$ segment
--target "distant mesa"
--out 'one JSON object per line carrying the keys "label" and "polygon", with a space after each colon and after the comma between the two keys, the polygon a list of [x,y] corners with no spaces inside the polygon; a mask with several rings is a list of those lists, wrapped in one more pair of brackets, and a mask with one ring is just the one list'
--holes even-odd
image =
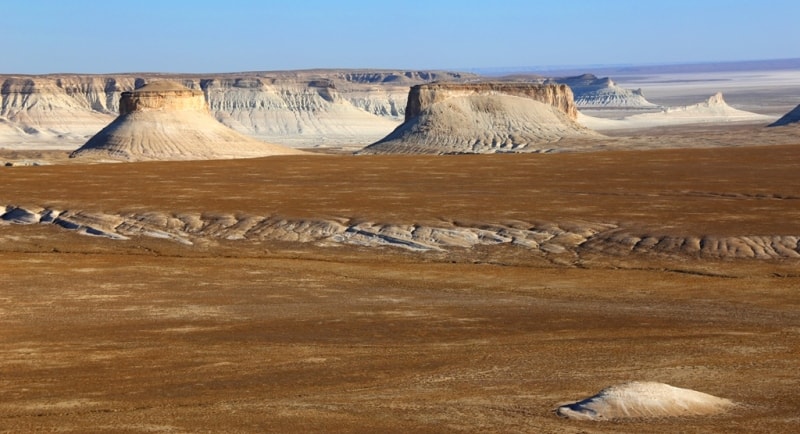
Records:
{"label": "distant mesa", "polygon": [[585,74],[577,76],[550,79],[544,82],[566,84],[572,89],[576,105],[581,109],[588,108],[654,108],[659,106],[646,100],[640,89],[633,90],[620,87],[614,81],[607,77],[599,78],[592,74]]}
{"label": "distant mesa", "polygon": [[799,105],[790,111],[773,123],[769,125],[769,127],[782,126],[800,123],[800,105]]}
{"label": "distant mesa", "polygon": [[609,387],[592,396],[577,402],[560,406],[556,410],[556,415],[570,419],[596,421],[607,421],[636,418],[636,419],[714,415],[725,412],[735,406],[732,401],[689,389],[680,388],[657,382],[632,382]]}
{"label": "distant mesa", "polygon": [[763,122],[775,119],[773,117],[745,111],[737,109],[728,105],[722,94],[718,92],[702,102],[685,106],[667,107],[657,112],[636,114],[620,119],[609,119],[594,117],[583,114],[579,115],[579,122],[587,127],[600,131],[606,131],[618,129],[631,129],[694,124],[718,124],[736,122]]}
{"label": "distant mesa", "polygon": [[722,93],[718,92],[704,101],[696,104],[684,106],[666,108],[661,113],[648,113],[635,115],[630,117],[632,119],[655,119],[662,118],[665,120],[671,120],[689,123],[689,121],[698,122],[707,122],[756,121],[774,119],[767,116],[736,109],[727,104]]}
{"label": "distant mesa", "polygon": [[577,111],[570,88],[562,84],[544,84],[509,82],[473,82],[469,83],[433,83],[413,86],[410,90],[405,111],[405,121],[385,138],[363,149],[360,153],[380,153],[433,154],[517,152],[534,152],[540,150],[539,146],[566,138],[581,138],[600,137],[596,133],[576,123]]}
{"label": "distant mesa", "polygon": [[119,116],[70,155],[71,158],[86,157],[131,161],[146,160],[184,160],[242,158],[302,153],[287,147],[261,142],[226,127],[211,116],[203,92],[199,90],[190,89],[176,82],[163,80],[152,82],[132,91],[122,93],[120,99]]}

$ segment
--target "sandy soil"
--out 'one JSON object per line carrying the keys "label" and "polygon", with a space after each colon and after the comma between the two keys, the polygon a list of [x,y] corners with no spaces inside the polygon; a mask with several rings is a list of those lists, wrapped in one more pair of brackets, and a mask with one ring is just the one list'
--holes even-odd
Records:
{"label": "sandy soil", "polygon": [[[800,275],[797,260],[710,260],[687,256],[592,251],[576,262],[560,261],[509,245],[422,253],[387,248],[222,240],[189,246],[146,236],[123,241],[80,235],[54,226],[9,224],[0,228],[0,430],[9,432],[45,431],[86,432],[411,432],[793,432],[798,425],[800,344]],[[555,221],[614,221],[675,234],[800,234],[800,145],[539,155],[423,156],[290,156],[248,160],[45,166],[1,168],[3,181],[0,203],[101,211],[217,212],[359,219],[400,223],[459,220],[490,223],[512,219]],[[582,399],[607,386],[631,381],[657,381],[714,395],[739,403],[735,410],[719,416],[609,422],[568,421],[553,414],[558,405]]]}

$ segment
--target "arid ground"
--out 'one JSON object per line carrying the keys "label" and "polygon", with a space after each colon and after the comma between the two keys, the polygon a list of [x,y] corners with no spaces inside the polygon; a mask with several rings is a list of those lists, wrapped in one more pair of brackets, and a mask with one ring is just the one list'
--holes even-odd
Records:
{"label": "arid ground", "polygon": [[[192,246],[146,235],[119,240],[84,235],[53,225],[0,224],[0,432],[449,432],[795,432],[800,421],[800,258],[764,259],[620,249],[580,249],[560,254],[530,250],[511,244],[421,252],[395,248],[244,239],[198,238]],[[575,154],[446,156],[368,156],[314,155],[226,161],[1,167],[0,206],[46,207],[104,213],[228,213],[410,224],[466,222],[473,226],[511,221],[625,224],[644,233],[692,237],[800,236],[800,144],[702,149],[613,151]],[[582,399],[605,387],[628,381],[656,381],[728,398],[740,404],[732,412],[714,417],[578,423],[558,418],[552,411],[561,403]]]}

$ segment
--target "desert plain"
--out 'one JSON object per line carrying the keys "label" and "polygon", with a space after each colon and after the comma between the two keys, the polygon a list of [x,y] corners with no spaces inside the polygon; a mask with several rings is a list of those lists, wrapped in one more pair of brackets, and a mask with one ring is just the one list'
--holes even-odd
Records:
{"label": "desert plain", "polygon": [[[767,130],[763,124],[674,126],[637,132],[617,132],[590,142],[578,140],[571,146],[583,152],[443,156],[311,154],[233,160],[86,164],[66,159],[68,150],[0,150],[4,160],[43,161],[48,165],[0,168],[6,223],[0,226],[0,432],[530,432],[579,433],[622,432],[795,432],[800,416],[800,270],[800,130],[792,126]],[[657,381],[730,399],[737,405],[723,415],[591,422],[561,419],[554,412],[560,404],[581,400],[610,385],[633,381]],[[246,224],[255,218],[348,229],[325,237],[265,236]],[[116,238],[105,232],[44,223],[45,209],[108,226],[142,224]],[[391,226],[412,234],[421,227],[451,231],[449,242],[391,237],[375,229]],[[476,242],[463,247],[464,234],[475,235]],[[520,230],[534,235],[517,241]]]}

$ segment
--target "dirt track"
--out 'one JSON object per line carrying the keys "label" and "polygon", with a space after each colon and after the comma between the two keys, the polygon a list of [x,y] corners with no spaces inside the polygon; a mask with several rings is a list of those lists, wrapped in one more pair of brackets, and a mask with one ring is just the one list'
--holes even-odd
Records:
{"label": "dirt track", "polygon": [[[218,241],[194,248],[148,237],[122,241],[82,236],[55,227],[0,225],[0,394],[0,429],[7,431],[207,432],[368,431],[622,432],[791,432],[797,427],[800,348],[800,278],[797,261],[706,260],[680,256],[594,254],[578,268],[506,246],[425,255],[381,248],[321,247],[306,244]],[[105,211],[236,212],[308,217],[344,217],[403,223],[430,221],[580,220],[626,222],[662,232],[735,235],[800,234],[800,146],[548,155],[425,157],[317,156],[233,161],[4,168],[1,203]],[[569,422],[551,414],[557,404],[591,395],[606,386],[632,380],[658,381],[726,397],[743,405],[734,413],[716,417],[604,423]]]}

